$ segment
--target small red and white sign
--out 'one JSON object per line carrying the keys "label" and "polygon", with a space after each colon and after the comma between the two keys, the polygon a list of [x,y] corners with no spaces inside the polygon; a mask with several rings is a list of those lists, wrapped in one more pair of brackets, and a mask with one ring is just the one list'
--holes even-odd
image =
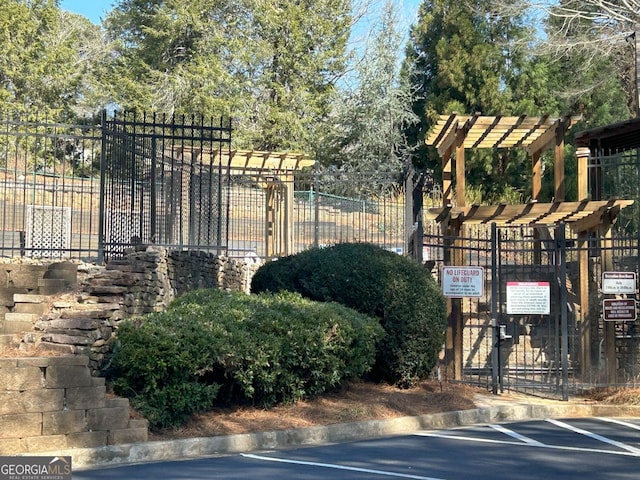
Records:
{"label": "small red and white sign", "polygon": [[472,297],[482,297],[484,293],[484,267],[456,266],[446,266],[442,269],[441,278],[442,290],[445,297],[455,298]]}
{"label": "small red and white sign", "polygon": [[506,294],[507,298],[507,314],[540,315],[550,315],[550,286],[549,282],[507,282]]}

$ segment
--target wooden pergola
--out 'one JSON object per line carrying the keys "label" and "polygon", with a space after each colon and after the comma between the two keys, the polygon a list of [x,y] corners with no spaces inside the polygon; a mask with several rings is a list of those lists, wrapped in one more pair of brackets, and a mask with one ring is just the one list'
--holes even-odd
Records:
{"label": "wooden pergola", "polygon": [[[285,256],[293,253],[293,242],[294,174],[301,169],[314,166],[316,162],[304,154],[287,152],[244,150],[233,150],[209,151],[191,150],[192,160],[223,169],[225,173],[232,175],[245,176],[253,178],[257,184],[263,188],[266,196],[265,203],[265,255],[268,257]],[[183,146],[180,151],[175,153],[182,155],[186,152]]]}
{"label": "wooden pergola", "polygon": [[[534,229],[534,236],[538,237],[545,228],[564,222],[577,234],[596,231],[605,236],[621,209],[631,204],[633,200],[591,200],[588,190],[588,167],[589,149],[578,150],[578,189],[579,201],[565,203],[564,148],[564,139],[567,132],[581,118],[576,116],[554,118],[547,116],[501,116],[461,115],[442,115],[426,139],[426,144],[436,148],[442,160],[443,194],[443,206],[429,209],[428,216],[441,224],[443,232],[453,239],[451,265],[463,265],[465,261],[462,254],[465,246],[463,238],[464,225],[495,223],[500,226],[520,226],[543,227]],[[465,198],[466,182],[465,153],[466,149],[499,149],[520,148],[528,153],[532,161],[532,200],[526,204],[485,206],[475,205],[467,206]],[[463,314],[456,298],[447,300],[448,320],[446,347],[446,360],[448,373],[456,380],[462,379],[463,353]],[[540,202],[542,174],[541,154],[550,149],[554,149],[554,201],[547,203]],[[586,244],[581,246],[580,271],[580,291],[581,315],[589,312],[588,271],[588,260]],[[583,365],[590,365],[589,351],[590,338],[584,333],[583,344]],[[453,175],[455,167],[455,206],[453,200]]]}

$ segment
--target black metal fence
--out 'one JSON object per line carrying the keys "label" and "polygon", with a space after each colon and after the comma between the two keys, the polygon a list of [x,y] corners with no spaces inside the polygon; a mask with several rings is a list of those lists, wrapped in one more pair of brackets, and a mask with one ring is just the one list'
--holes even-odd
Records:
{"label": "black metal fence", "polygon": [[104,115],[78,124],[53,123],[42,117],[31,120],[6,116],[0,120],[0,257],[73,258],[95,261],[120,254],[127,248],[140,244],[154,244],[180,249],[204,250],[237,257],[268,257],[266,241],[272,220],[266,214],[269,202],[266,184],[276,182],[293,184],[292,207],[282,220],[293,240],[290,254],[312,247],[348,241],[370,242],[399,253],[407,253],[407,236],[414,226],[406,211],[406,187],[402,175],[372,173],[350,174],[309,169],[278,177],[268,171],[243,173],[233,170],[220,160],[231,147],[231,128],[228,124],[187,117],[176,118],[129,114]]}
{"label": "black metal fence", "polygon": [[100,190],[99,178],[96,174],[99,170],[102,137],[99,122],[91,120],[76,124],[60,124],[42,119],[3,117],[0,122],[0,255],[11,257],[19,256],[38,257],[91,257],[97,255],[98,245]]}
{"label": "black metal fence", "polygon": [[[637,278],[640,271],[640,234],[625,237],[623,229],[615,231],[611,236],[601,238],[596,235],[577,236],[563,225],[548,229],[544,227],[498,227],[494,225],[466,226],[462,237],[450,237],[434,232],[425,236],[426,255],[434,265],[434,272],[440,274],[446,265],[464,265],[483,268],[484,288],[482,296],[450,299],[453,311],[461,311],[463,328],[461,336],[462,381],[493,389],[508,389],[565,398],[570,394],[603,386],[637,386],[640,382],[640,322],[637,318],[607,319],[605,313],[605,300],[623,299],[637,303],[637,293],[618,295],[603,292],[603,273],[609,271],[631,273]],[[530,290],[548,292],[549,313],[541,313],[529,302],[524,312],[511,313],[508,308],[508,287],[519,284]],[[587,283],[588,307],[581,298],[580,263],[586,261],[587,271],[582,273]],[[447,357],[452,358],[456,352],[447,351]]]}
{"label": "black metal fence", "polygon": [[217,123],[199,118],[183,116],[179,118],[153,115],[149,116],[131,113],[109,117],[104,113],[102,120],[103,144],[100,178],[103,184],[100,213],[103,219],[100,249],[106,257],[122,254],[126,248],[139,244],[152,244],[177,249],[196,249],[223,253],[227,247],[227,223],[229,170],[221,159],[228,158],[231,145],[231,126],[221,120]]}

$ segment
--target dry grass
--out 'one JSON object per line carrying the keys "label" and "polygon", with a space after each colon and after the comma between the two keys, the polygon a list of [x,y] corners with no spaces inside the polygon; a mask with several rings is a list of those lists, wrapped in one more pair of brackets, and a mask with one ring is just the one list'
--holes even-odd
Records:
{"label": "dry grass", "polygon": [[605,404],[624,405],[640,405],[640,388],[600,388],[584,394],[585,399]]}
{"label": "dry grass", "polygon": [[187,425],[178,429],[170,429],[150,433],[150,440],[162,440],[271,431],[377,419],[385,419],[475,408],[473,398],[478,393],[486,393],[486,390],[458,384],[442,384],[425,381],[413,389],[399,389],[388,385],[363,382],[352,383],[335,392],[314,399],[268,409],[244,407],[235,409],[217,409],[193,417]]}

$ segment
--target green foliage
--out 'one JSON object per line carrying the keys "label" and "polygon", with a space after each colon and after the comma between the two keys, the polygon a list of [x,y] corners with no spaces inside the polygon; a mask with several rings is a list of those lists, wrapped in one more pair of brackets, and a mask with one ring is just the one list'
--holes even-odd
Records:
{"label": "green foliage", "polygon": [[329,248],[308,250],[264,265],[257,271],[252,280],[252,291],[256,292],[289,290],[297,292],[313,300],[338,302],[365,314],[378,317],[386,333],[384,340],[380,343],[375,374],[388,381],[404,387],[413,385],[415,381],[429,375],[435,365],[443,340],[445,325],[445,303],[441,292],[431,275],[421,266],[409,259],[369,244],[339,244]]}
{"label": "green foliage", "polygon": [[372,29],[364,53],[357,61],[354,73],[355,87],[345,86],[335,94],[331,122],[327,125],[328,133],[322,138],[317,148],[319,161],[326,165],[338,166],[342,171],[367,172],[371,190],[375,189],[376,177],[370,173],[402,172],[409,158],[409,150],[403,131],[404,126],[417,123],[418,119],[411,110],[411,94],[407,85],[401,82],[398,58],[402,37],[398,28],[397,7],[392,1],[387,0],[380,15],[380,23]]}
{"label": "green foliage", "polygon": [[126,322],[118,329],[118,339],[110,373],[116,393],[132,398],[132,404],[140,409],[154,427],[177,425],[190,415],[216,405],[247,403],[266,407],[319,394],[337,386],[346,380],[360,377],[370,369],[375,359],[376,345],[383,333],[377,321],[336,303],[316,303],[291,293],[255,295],[224,292],[213,289],[192,292],[174,301],[165,312]]}
{"label": "green foliage", "polygon": [[78,107],[83,104],[89,91],[87,81],[94,50],[90,48],[94,39],[99,36],[99,29],[83,17],[62,12],[58,7],[56,0],[25,1],[21,0],[3,0],[0,4],[0,96],[0,111],[38,112],[41,117],[47,115],[51,117],[61,114],[77,113]]}
{"label": "green foliage", "polygon": [[118,0],[105,22],[107,32],[116,45],[116,53],[106,72],[105,88],[110,90],[114,103],[124,109],[136,109],[166,113],[220,115],[235,118],[235,142],[240,148],[310,151],[311,138],[328,111],[328,99],[338,78],[344,71],[344,59],[350,24],[350,0],[318,0],[314,2],[251,1],[221,2],[217,0],[160,0],[152,2],[136,0]]}

